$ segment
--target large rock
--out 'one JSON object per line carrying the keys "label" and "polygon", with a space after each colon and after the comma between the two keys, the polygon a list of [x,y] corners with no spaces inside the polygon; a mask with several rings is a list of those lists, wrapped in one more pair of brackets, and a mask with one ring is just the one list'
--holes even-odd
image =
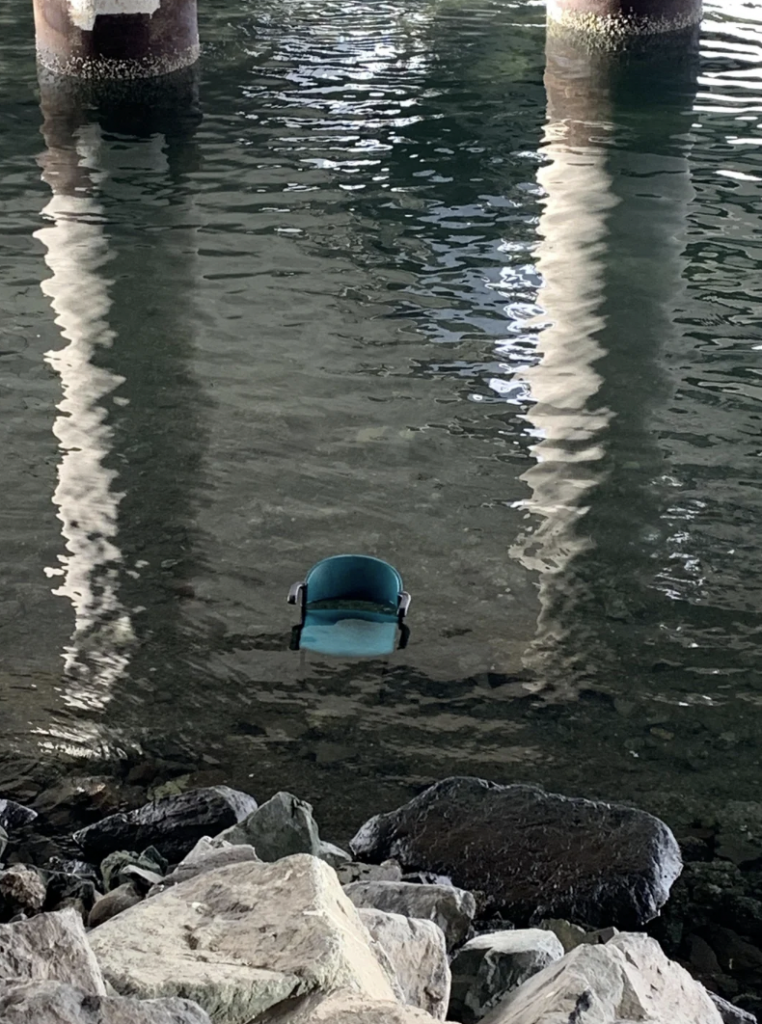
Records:
{"label": "large rock", "polygon": [[344,988],[372,999],[394,999],[391,982],[371,951],[367,933],[350,901],[344,895],[333,870],[320,860],[306,855],[297,855],[272,863],[250,862],[221,867],[174,886],[104,923],[89,936],[92,946],[107,979],[119,994],[150,998],[179,995],[196,1000],[220,1024],[242,1024],[271,1007],[303,995]]}
{"label": "large rock", "polygon": [[310,804],[286,792],[279,792],[238,824],[224,831],[219,837],[233,844],[247,844],[253,846],[260,860],[271,862],[290,855],[302,853],[318,856],[321,848],[317,825],[312,815],[312,808]]}
{"label": "large rock", "polygon": [[581,945],[530,979],[512,993],[482,1020],[482,1024],[640,1024],[721,1024],[722,1019],[705,988],[677,964],[668,960],[655,940],[643,934],[622,933],[603,945]]}
{"label": "large rock", "polygon": [[564,947],[556,935],[549,931],[540,929],[520,929],[480,935],[466,943],[456,954],[452,962],[452,992],[448,1017],[464,1024],[475,1024],[509,992],[564,955]]}
{"label": "large rock", "polygon": [[173,871],[162,879],[149,891],[149,895],[155,895],[167,888],[206,872],[230,864],[255,861],[259,860],[253,847],[249,845],[235,845],[223,840],[203,837]]}
{"label": "large rock", "polygon": [[100,861],[112,852],[119,850],[142,850],[153,845],[170,861],[179,861],[202,836],[215,834],[247,817],[258,806],[253,797],[223,785],[197,790],[155,801],[133,811],[114,814],[75,833],[74,837],[88,860]]}
{"label": "large rock", "polygon": [[436,1019],[420,1009],[387,1001],[372,1001],[349,992],[339,992],[325,998],[308,997],[286,1008],[280,1008],[257,1019],[257,1024],[436,1024]]}
{"label": "large rock", "polygon": [[483,913],[500,912],[519,925],[532,924],[546,917],[561,917],[599,927],[613,924],[619,927],[639,927],[658,913],[682,867],[678,844],[668,827],[655,817],[632,808],[551,794],[531,785],[503,786],[470,777],[453,777],[436,784],[396,811],[376,816],[362,827],[350,844],[357,858],[376,862],[395,856],[406,870],[433,871],[450,877],[455,885],[483,893]]}
{"label": "large rock", "polygon": [[75,910],[71,909],[56,913],[44,913],[28,920],[0,926],[0,990],[10,981],[66,981],[94,994],[105,994],[104,982],[95,956],[88,943],[82,920]]}
{"label": "large rock", "polygon": [[12,984],[0,992],[0,1021],[4,1024],[211,1024],[209,1016],[197,1005],[187,1000],[177,998],[143,1001],[122,997],[96,995],[59,982],[28,982]]}
{"label": "large rock", "polygon": [[476,909],[476,903],[472,894],[452,886],[396,882],[372,881],[351,883],[343,888],[356,907],[368,907],[412,918],[430,920],[439,926],[444,934],[448,951],[466,940]]}
{"label": "large rock", "polygon": [[450,991],[450,971],[443,931],[433,921],[410,918],[370,908],[361,908],[358,912],[372,939],[378,944],[385,955],[393,972],[398,995],[404,1003],[425,1010],[435,1018],[444,1019],[448,1008]]}

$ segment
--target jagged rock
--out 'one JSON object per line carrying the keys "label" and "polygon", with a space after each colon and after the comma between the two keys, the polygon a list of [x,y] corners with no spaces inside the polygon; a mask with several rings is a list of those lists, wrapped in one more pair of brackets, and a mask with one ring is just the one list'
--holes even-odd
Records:
{"label": "jagged rock", "polygon": [[45,903],[46,895],[46,887],[39,873],[34,869],[22,864],[14,864],[0,873],[0,918],[7,920],[20,913],[31,916],[41,911]]}
{"label": "jagged rock", "polygon": [[0,861],[6,849],[8,844],[8,835],[5,829],[0,825]]}
{"label": "jagged rock", "polygon": [[704,987],[693,979],[681,966],[668,960],[655,940],[641,933],[622,933],[603,945],[583,944],[535,975],[511,993],[493,1010],[482,1019],[482,1024],[559,1024],[563,1021],[578,1024],[634,1024],[647,1021],[651,1024],[722,1024],[722,1019]]}
{"label": "jagged rock", "polygon": [[253,847],[248,845],[233,845],[225,842],[224,846],[216,848],[210,847],[209,852],[203,855],[199,853],[187,857],[168,875],[160,879],[149,892],[152,897],[167,888],[194,877],[200,874],[230,864],[256,861],[260,862]]}
{"label": "jagged rock", "polygon": [[149,998],[183,993],[213,1014],[216,1024],[240,1024],[287,1000],[306,994],[346,988],[375,999],[394,999],[392,985],[369,947],[367,933],[351,903],[342,892],[334,871],[319,859],[300,854],[271,863],[249,862],[218,868],[171,887],[104,924],[90,934],[90,942],[107,979],[119,993]]}
{"label": "jagged rock", "polygon": [[243,819],[258,806],[253,797],[225,786],[217,786],[193,791],[147,804],[133,811],[114,814],[75,833],[74,838],[81,847],[86,858],[99,861],[114,851],[141,849],[154,845],[169,862],[179,861],[202,836],[217,833]]}
{"label": "jagged rock", "polygon": [[153,847],[149,847],[139,854],[135,851],[121,850],[112,852],[101,861],[100,869],[106,891],[118,887],[131,879],[127,869],[136,867],[153,873],[160,878],[166,873],[168,866],[167,860]]}
{"label": "jagged rock", "polygon": [[370,908],[359,908],[358,913],[372,938],[382,949],[394,974],[395,989],[403,1003],[423,1009],[434,1017],[443,1020],[447,1011],[450,992],[450,972],[444,935],[441,929],[432,921],[411,918]]}
{"label": "jagged rock", "polygon": [[104,982],[94,954],[89,945],[82,921],[73,909],[55,913],[44,913],[28,920],[12,924],[0,925],[0,979],[7,981],[63,981],[75,984],[86,991],[98,994],[105,994]]}
{"label": "jagged rock", "polygon": [[347,885],[354,882],[377,881],[402,881],[402,870],[397,860],[389,859],[378,865],[351,861],[336,868],[337,874],[342,885]]}
{"label": "jagged rock", "polygon": [[96,995],[60,982],[48,982],[11,983],[0,995],[0,1019],[3,1024],[211,1024],[209,1016],[196,1004],[186,999],[174,998],[145,1001],[119,996]]}
{"label": "jagged rock", "polygon": [[393,1002],[369,1000],[353,993],[342,991],[325,998],[307,997],[286,1008],[279,1008],[256,1019],[258,1024],[436,1024],[436,1020],[423,1010]]}
{"label": "jagged rock", "polygon": [[577,946],[584,943],[591,944],[605,943],[618,933],[618,929],[611,927],[588,930],[582,927],[560,919],[543,919],[537,926],[554,934],[561,942],[564,952],[568,952]]}
{"label": "jagged rock", "polygon": [[262,861],[271,862],[293,854],[304,853],[317,856],[321,847],[317,824],[312,815],[312,808],[310,804],[286,792],[279,792],[242,821],[221,833],[219,837],[233,844],[245,844],[253,846]]}
{"label": "jagged rock", "polygon": [[467,1024],[475,1024],[509,992],[564,955],[564,946],[552,931],[537,929],[520,929],[484,934],[470,940],[456,953],[452,961],[452,991],[448,1015],[450,1019]]}
{"label": "jagged rock", "polygon": [[8,834],[14,830],[23,827],[38,817],[37,812],[27,807],[12,800],[6,799],[0,799],[0,827]]}
{"label": "jagged rock", "polygon": [[221,837],[214,837],[204,836],[199,839],[191,850],[187,853],[178,866],[187,866],[199,861],[220,850],[229,849],[234,845]]}
{"label": "jagged rock", "polygon": [[351,883],[343,888],[356,907],[369,907],[411,918],[418,918],[434,921],[442,930],[449,950],[463,942],[467,936],[476,911],[476,903],[472,894],[460,889],[447,886],[378,881]]}
{"label": "jagged rock", "polygon": [[144,895],[133,882],[126,882],[107,893],[95,902],[90,911],[88,918],[88,928],[96,928],[112,918],[139,903],[143,900]]}
{"label": "jagged rock", "polygon": [[317,856],[335,869],[342,867],[351,863],[352,859],[351,855],[336,845],[321,840],[318,849]]}
{"label": "jagged rock", "polygon": [[594,926],[639,927],[657,914],[682,868],[678,844],[668,827],[657,818],[633,808],[549,794],[531,785],[502,786],[476,778],[456,777],[440,781],[399,809],[368,820],[349,844],[357,858],[377,862],[393,855],[406,871],[432,871],[450,877],[455,885],[483,893],[482,913],[501,913],[519,924],[531,924],[546,917],[562,917]]}
{"label": "jagged rock", "polygon": [[717,1009],[724,1024],[758,1024],[757,1017],[753,1014],[746,1011],[736,1006],[712,992],[708,992],[709,996]]}

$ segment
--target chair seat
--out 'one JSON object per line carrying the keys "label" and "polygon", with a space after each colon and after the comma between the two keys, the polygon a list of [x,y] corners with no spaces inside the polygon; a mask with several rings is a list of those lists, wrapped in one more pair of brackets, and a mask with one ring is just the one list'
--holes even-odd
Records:
{"label": "chair seat", "polygon": [[378,615],[360,615],[351,612],[343,618],[340,611],[334,610],[327,615],[323,612],[308,612],[301,631],[300,647],[324,654],[348,657],[377,657],[392,653],[395,649],[397,629],[396,619]]}

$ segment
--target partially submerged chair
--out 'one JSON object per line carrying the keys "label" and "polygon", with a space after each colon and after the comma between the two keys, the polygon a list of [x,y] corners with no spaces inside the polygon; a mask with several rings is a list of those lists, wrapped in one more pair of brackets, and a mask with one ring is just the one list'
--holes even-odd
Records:
{"label": "partially submerged chair", "polygon": [[[307,649],[325,654],[349,657],[376,657],[386,655],[406,645],[409,631],[404,621],[410,602],[410,595],[404,591],[401,577],[395,568],[383,560],[370,556],[345,554],[326,558],[312,567],[303,581],[292,585],[287,600],[301,609],[301,623],[295,627],[291,646],[295,649]],[[396,644],[398,628],[401,634]]]}

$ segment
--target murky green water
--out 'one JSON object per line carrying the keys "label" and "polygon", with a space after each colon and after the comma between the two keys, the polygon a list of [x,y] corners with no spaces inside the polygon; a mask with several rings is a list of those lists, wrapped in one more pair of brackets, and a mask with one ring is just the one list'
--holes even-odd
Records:
{"label": "murky green water", "polygon": [[[526,2],[214,2],[202,4],[203,57],[196,110],[92,111],[37,87],[30,5],[1,14],[0,223],[0,711],[5,783],[75,759],[170,756],[197,781],[226,780],[262,796],[285,786],[312,800],[336,834],[447,772],[479,773],[499,781],[533,780],[568,793],[627,799],[679,816],[681,804],[757,798],[760,773],[762,506],[762,135],[762,4],[710,1],[698,59],[608,72],[556,46],[545,55],[544,6]],[[362,551],[392,560],[413,596],[410,645],[387,664],[324,662],[289,651],[288,587],[316,560],[339,551]]]}

